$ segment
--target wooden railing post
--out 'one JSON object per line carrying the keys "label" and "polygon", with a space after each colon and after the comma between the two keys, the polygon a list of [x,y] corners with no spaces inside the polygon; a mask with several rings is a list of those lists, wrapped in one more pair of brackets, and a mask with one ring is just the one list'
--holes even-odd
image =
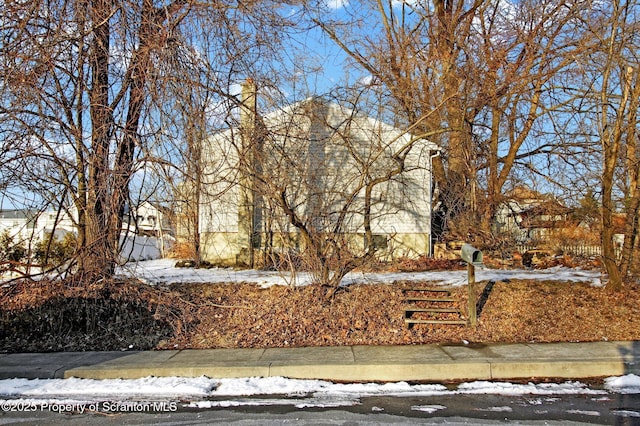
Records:
{"label": "wooden railing post", "polygon": [[475,280],[475,267],[473,263],[468,263],[468,321],[471,326],[475,326],[477,321],[477,308],[476,303]]}
{"label": "wooden railing post", "polygon": [[467,263],[468,267],[468,322],[471,326],[475,326],[477,321],[476,293],[475,290],[475,265],[481,265],[483,261],[483,256],[481,251],[468,244],[463,244],[460,251],[461,258]]}

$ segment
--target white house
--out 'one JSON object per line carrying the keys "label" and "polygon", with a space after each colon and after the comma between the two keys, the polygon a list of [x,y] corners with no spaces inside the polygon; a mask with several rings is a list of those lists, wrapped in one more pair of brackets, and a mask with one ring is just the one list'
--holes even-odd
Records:
{"label": "white house", "polygon": [[164,257],[167,251],[174,245],[175,241],[169,213],[165,207],[146,201],[142,201],[138,205],[132,206],[126,216],[122,226],[122,233],[120,239],[122,258],[128,260],[140,260],[155,259]]}
{"label": "white house", "polygon": [[143,201],[138,205],[131,207],[128,217],[128,223],[123,224],[123,230],[127,230],[131,233],[160,237],[164,234],[171,234],[173,231],[169,215],[164,207],[148,201]]}
{"label": "white house", "polygon": [[0,232],[7,232],[13,239],[15,243],[23,243],[39,241],[51,234],[55,238],[62,238],[68,233],[75,233],[76,231],[73,219],[63,210],[59,212],[51,210],[41,211],[30,209],[16,209],[12,210],[0,210]]}
{"label": "white house", "polygon": [[36,223],[36,231],[37,239],[43,239],[50,235],[54,238],[61,239],[68,234],[77,232],[76,227],[77,215],[74,208],[70,214],[63,210],[59,211],[54,211],[48,210],[43,212],[38,215]]}
{"label": "white house", "polygon": [[[139,260],[160,258],[174,243],[168,218],[163,209],[144,201],[133,212],[134,223],[124,223],[120,241],[122,248],[121,252],[123,260]],[[60,240],[68,234],[77,235],[77,214],[75,208],[68,210],[47,210],[43,211],[24,209],[0,210],[0,233],[6,232],[12,239],[14,244],[32,245],[50,236]]]}
{"label": "white house", "polygon": [[32,210],[4,209],[0,211],[0,233],[7,233],[12,239],[14,243],[25,242],[32,238],[35,232],[35,227],[37,212]]}
{"label": "white house", "polygon": [[203,148],[203,191],[200,197],[200,230],[202,259],[218,264],[247,264],[244,260],[247,251],[264,248],[267,243],[281,250],[297,243],[295,236],[298,231],[291,221],[291,217],[274,199],[284,197],[296,216],[317,232],[344,235],[363,247],[365,226],[369,225],[380,254],[389,257],[429,255],[431,247],[431,158],[439,150],[435,144],[339,105],[320,99],[312,98],[268,114],[256,122],[251,114],[255,107],[255,93],[244,87],[241,125],[210,137]]}

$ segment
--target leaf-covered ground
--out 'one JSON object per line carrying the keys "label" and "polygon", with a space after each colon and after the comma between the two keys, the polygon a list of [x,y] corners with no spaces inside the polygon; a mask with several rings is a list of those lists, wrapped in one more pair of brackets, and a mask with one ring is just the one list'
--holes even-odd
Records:
{"label": "leaf-covered ground", "polygon": [[[5,352],[32,351],[212,348],[414,344],[442,342],[535,342],[625,340],[640,340],[640,286],[633,284],[616,293],[584,284],[514,280],[510,282],[477,283],[477,299],[483,301],[477,327],[442,325],[416,325],[409,329],[403,321],[403,289],[431,284],[398,282],[382,285],[353,285],[331,294],[330,289],[317,285],[298,287],[276,286],[264,290],[252,284],[185,284],[157,289],[135,281],[113,281],[78,287],[59,282],[14,282],[0,286],[0,349]],[[450,289],[457,305],[466,313],[467,287]]]}

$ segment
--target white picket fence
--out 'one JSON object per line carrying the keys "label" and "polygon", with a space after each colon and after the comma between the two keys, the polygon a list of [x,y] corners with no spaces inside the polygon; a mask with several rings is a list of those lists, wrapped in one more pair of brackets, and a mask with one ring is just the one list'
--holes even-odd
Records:
{"label": "white picket fence", "polygon": [[[563,253],[571,255],[578,256],[592,257],[601,256],[601,246],[597,245],[583,245],[577,244],[575,245],[566,245],[558,246],[557,249],[562,251]],[[517,248],[518,252],[522,254],[530,250],[537,249],[541,247],[530,245],[518,245]],[[615,250],[616,252],[616,257],[619,259],[621,255],[621,248],[616,246]]]}

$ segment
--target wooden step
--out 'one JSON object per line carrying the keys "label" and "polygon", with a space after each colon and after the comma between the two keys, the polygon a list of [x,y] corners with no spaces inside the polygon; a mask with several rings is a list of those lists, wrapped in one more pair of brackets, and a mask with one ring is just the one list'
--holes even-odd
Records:
{"label": "wooden step", "polygon": [[[440,288],[408,288],[403,290],[403,301],[409,303],[420,303],[424,306],[409,305],[404,307],[404,322],[410,328],[415,324],[463,325],[468,325],[467,321],[463,319],[436,319],[442,314],[454,318],[459,318],[463,317],[463,313],[458,308],[452,307],[452,303],[459,302],[459,298],[450,297],[452,291]],[[415,313],[418,318],[411,317]],[[412,292],[417,295],[407,295]],[[423,312],[423,316],[418,314]]]}
{"label": "wooden step", "polygon": [[454,302],[458,300],[454,298],[437,298],[415,297],[407,297],[403,300],[409,302],[420,302],[418,301],[427,302]]}
{"label": "wooden step", "polygon": [[446,293],[448,296],[450,293],[450,291],[446,289],[434,288],[407,288],[402,290],[404,292],[429,292]]}
{"label": "wooden step", "polygon": [[431,320],[419,319],[405,318],[404,322],[408,325],[415,324],[434,324],[455,325],[468,325],[467,321],[463,320]]}
{"label": "wooden step", "polygon": [[432,307],[428,308],[416,307],[409,307],[404,309],[406,315],[407,312],[418,312],[441,313],[456,313],[460,314],[462,313],[459,309],[455,308],[442,308]]}

